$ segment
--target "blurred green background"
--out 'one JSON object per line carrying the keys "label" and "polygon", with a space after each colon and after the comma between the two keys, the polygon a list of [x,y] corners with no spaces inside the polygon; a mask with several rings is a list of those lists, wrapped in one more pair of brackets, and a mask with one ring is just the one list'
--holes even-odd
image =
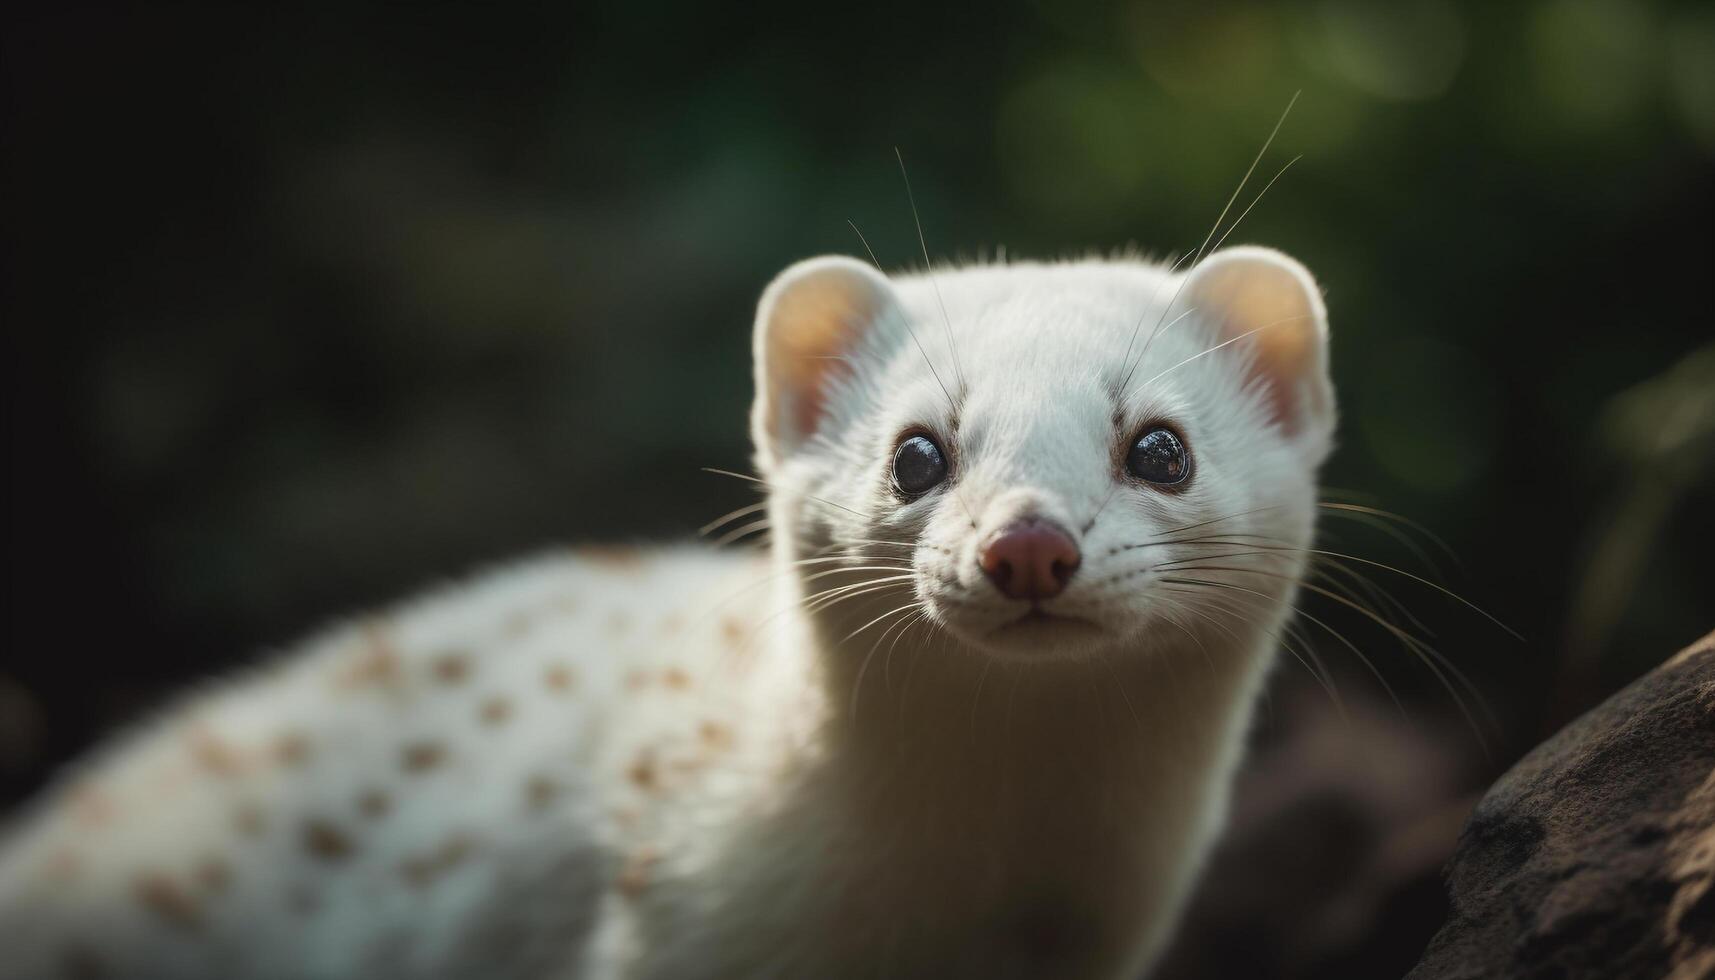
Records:
{"label": "blurred green background", "polygon": [[[1302,155],[1231,239],[1278,245],[1314,269],[1328,291],[1343,432],[1327,483],[1432,528],[1462,560],[1443,568],[1449,584],[1525,635],[1523,644],[1432,592],[1380,572],[1495,709],[1485,752],[1428,670],[1340,608],[1317,611],[1372,651],[1451,771],[1434,799],[1395,806],[1378,832],[1440,806],[1454,809],[1546,732],[1715,625],[1711,467],[1715,454],[1715,339],[1709,304],[1715,191],[1715,7],[1689,2],[1041,3],[966,8],[592,3],[476,10],[355,3],[317,13],[175,7],[120,13],[75,5],[10,12],[4,36],[8,441],[7,643],[0,660],[0,803],[32,792],[59,762],[193,678],[251,660],[319,622],[522,551],[566,540],[681,537],[753,495],[699,467],[746,468],[749,315],[762,284],[792,259],[858,249],[854,220],[888,266],[910,266],[918,249],[893,153],[903,151],[935,255],[1067,256],[1133,244],[1163,256],[1195,249],[1293,92],[1303,92],[1259,175]],[[1436,907],[1425,891],[1376,949],[1258,954],[1280,975],[1381,971],[1413,958]],[[1343,549],[1424,572],[1412,550],[1360,524],[1330,526]],[[1373,698],[1378,687],[1320,637],[1349,698]]]}

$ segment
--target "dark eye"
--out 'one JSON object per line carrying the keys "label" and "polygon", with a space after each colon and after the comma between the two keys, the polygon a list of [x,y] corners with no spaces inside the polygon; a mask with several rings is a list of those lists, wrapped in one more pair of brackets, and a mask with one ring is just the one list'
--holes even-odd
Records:
{"label": "dark eye", "polygon": [[1127,470],[1135,477],[1157,485],[1170,486],[1182,483],[1189,476],[1190,466],[1188,451],[1179,437],[1170,428],[1154,427],[1143,433],[1129,450],[1126,460]]}
{"label": "dark eye", "polygon": [[947,474],[946,460],[939,446],[926,435],[918,434],[905,439],[896,450],[893,462],[893,478],[898,489],[909,495],[917,495],[928,491],[944,480]]}

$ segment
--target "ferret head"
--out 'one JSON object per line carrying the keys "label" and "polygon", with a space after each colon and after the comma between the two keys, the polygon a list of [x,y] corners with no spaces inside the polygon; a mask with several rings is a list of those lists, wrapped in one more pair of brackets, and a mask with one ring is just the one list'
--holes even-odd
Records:
{"label": "ferret head", "polygon": [[1277,622],[1309,545],[1316,509],[1315,473],[1331,447],[1335,408],[1327,371],[1325,311],[1318,288],[1302,265],[1271,249],[1244,247],[1217,252],[1183,274],[1135,261],[995,265],[889,278],[848,257],[821,257],[790,266],[764,292],[755,331],[757,398],[751,415],[759,467],[771,487],[776,551],[799,575],[807,607],[825,623],[882,634],[892,623],[928,624],[983,654],[1021,662],[1098,656],[1207,632],[1225,622]]}

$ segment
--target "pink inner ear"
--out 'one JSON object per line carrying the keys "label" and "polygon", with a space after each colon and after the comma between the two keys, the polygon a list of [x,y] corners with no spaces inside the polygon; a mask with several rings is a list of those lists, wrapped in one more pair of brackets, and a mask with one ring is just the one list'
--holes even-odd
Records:
{"label": "pink inner ear", "polygon": [[1316,347],[1317,327],[1308,312],[1285,318],[1278,325],[1261,330],[1254,337],[1257,369],[1265,376],[1273,418],[1288,435],[1297,434],[1304,425],[1305,416],[1312,406],[1302,404],[1307,393],[1302,382],[1319,370]]}
{"label": "pink inner ear", "polygon": [[1269,416],[1289,435],[1305,430],[1312,414],[1322,412],[1320,380],[1323,371],[1321,307],[1312,282],[1289,260],[1263,250],[1242,248],[1211,259],[1209,265],[1192,273],[1192,287],[1185,303],[1216,321],[1216,342],[1231,342],[1235,353],[1248,354],[1246,370],[1250,380],[1264,387]]}
{"label": "pink inner ear", "polygon": [[849,367],[843,360],[827,357],[799,355],[807,366],[803,368],[795,387],[796,395],[792,409],[795,429],[804,439],[814,435],[822,418],[828,395],[828,388],[835,379],[849,374]]}
{"label": "pink inner ear", "polygon": [[793,295],[783,298],[777,315],[788,318],[794,329],[777,331],[773,337],[774,350],[771,356],[778,386],[794,433],[798,439],[808,438],[818,430],[834,381],[849,374],[850,366],[841,356],[866,312],[854,306],[853,297],[837,291]]}
{"label": "pink inner ear", "polygon": [[1250,357],[1248,372],[1264,387],[1271,418],[1289,435],[1299,433],[1309,406],[1301,404],[1303,393],[1302,380],[1318,370],[1316,351],[1317,328],[1311,314],[1298,307],[1281,305],[1272,296],[1242,293],[1232,302],[1237,320],[1227,320],[1222,329],[1223,336],[1250,334],[1233,346],[1245,348]]}

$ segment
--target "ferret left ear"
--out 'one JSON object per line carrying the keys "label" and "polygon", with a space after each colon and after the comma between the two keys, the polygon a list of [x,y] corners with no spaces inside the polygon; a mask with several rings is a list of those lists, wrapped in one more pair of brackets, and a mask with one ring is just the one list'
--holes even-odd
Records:
{"label": "ferret left ear", "polygon": [[1333,429],[1333,397],[1327,369],[1327,323],[1325,306],[1315,281],[1300,263],[1278,251],[1264,247],[1242,246],[1216,252],[1190,272],[1179,305],[1196,311],[1191,315],[1214,329],[1213,343],[1229,343],[1229,349],[1245,356],[1252,376],[1267,391],[1272,418],[1290,435]]}
{"label": "ferret left ear", "polygon": [[785,270],[766,289],[759,304],[754,335],[756,395],[752,411],[752,430],[760,464],[768,468],[785,460],[825,424],[833,385],[851,374],[854,353],[879,322],[898,311],[896,295],[886,278],[868,265],[844,256],[826,256],[798,262]]}

